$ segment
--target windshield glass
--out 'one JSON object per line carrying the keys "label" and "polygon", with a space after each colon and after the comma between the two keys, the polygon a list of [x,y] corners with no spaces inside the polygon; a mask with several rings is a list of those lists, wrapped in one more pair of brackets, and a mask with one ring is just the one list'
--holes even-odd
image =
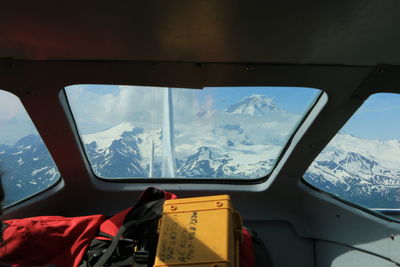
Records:
{"label": "windshield glass", "polygon": [[190,89],[132,86],[92,85],[73,85],[65,89],[76,124],[93,170],[98,177],[107,178],[242,178],[250,179],[263,177],[271,171],[288,140],[302,118],[319,94],[320,90],[308,88],[280,87],[217,87],[200,89]]}

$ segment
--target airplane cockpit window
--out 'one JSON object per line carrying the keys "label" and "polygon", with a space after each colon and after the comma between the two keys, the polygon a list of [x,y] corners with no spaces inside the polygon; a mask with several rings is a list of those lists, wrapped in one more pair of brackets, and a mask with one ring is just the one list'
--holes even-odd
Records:
{"label": "airplane cockpit window", "polygon": [[60,174],[52,158],[18,97],[13,94],[0,89],[0,171],[3,172],[2,182],[6,199],[2,203],[3,208],[10,206],[45,190],[55,184],[60,178]]}
{"label": "airplane cockpit window", "polygon": [[66,95],[86,154],[95,175],[101,178],[185,178],[200,179],[205,178],[236,179],[256,179],[268,175],[275,165],[283,149],[303,118],[320,94],[320,90],[310,88],[290,87],[211,87],[200,89],[190,89],[132,86],[94,85],[73,85],[65,88]]}
{"label": "airplane cockpit window", "polygon": [[304,175],[304,180],[311,185],[347,201],[375,210],[390,214],[387,210],[400,209],[400,94],[386,93],[378,93],[369,97],[360,108],[330,142],[315,160]]}

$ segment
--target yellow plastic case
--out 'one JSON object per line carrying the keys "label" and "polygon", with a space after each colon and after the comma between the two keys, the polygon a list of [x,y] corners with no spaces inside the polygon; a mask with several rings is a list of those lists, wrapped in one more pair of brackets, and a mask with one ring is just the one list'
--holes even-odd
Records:
{"label": "yellow plastic case", "polygon": [[230,199],[229,195],[218,195],[214,196],[181,199],[169,200],[165,201],[163,208],[163,213],[159,228],[159,237],[155,262],[154,267],[169,266],[176,266],[215,267],[239,267],[239,255],[238,250],[242,235],[242,222],[240,216],[233,208]]}

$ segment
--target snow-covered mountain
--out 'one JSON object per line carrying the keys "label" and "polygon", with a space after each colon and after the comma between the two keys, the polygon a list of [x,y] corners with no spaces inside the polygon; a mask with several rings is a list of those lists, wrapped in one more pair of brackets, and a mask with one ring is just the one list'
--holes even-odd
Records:
{"label": "snow-covered mountain", "polygon": [[282,112],[282,110],[274,103],[273,99],[268,97],[264,95],[252,95],[247,97],[246,97],[239,101],[239,102],[229,106],[226,110],[226,112],[234,114],[246,114],[254,116],[260,116],[268,114],[270,112]]}
{"label": "snow-covered mountain", "polygon": [[177,175],[181,177],[200,178],[208,177],[211,178],[248,178],[261,177],[267,174],[272,167],[275,161],[274,159],[262,160],[252,163],[245,163],[234,161],[232,157],[230,157],[229,152],[224,155],[214,155],[211,149],[205,146],[201,146],[196,153],[188,157],[186,161],[181,162],[181,166],[177,171]]}
{"label": "snow-covered mountain", "polygon": [[[197,178],[217,177],[230,178],[249,178],[262,177],[273,167],[274,161],[281,148],[281,146],[245,143],[249,140],[241,137],[242,130],[228,127],[232,138],[216,135],[216,131],[209,132],[203,136],[197,132],[190,133],[177,131],[175,138],[177,177]],[[155,169],[154,177],[161,177],[161,163],[163,155],[162,140],[162,133],[160,129],[147,131],[140,127],[135,127],[130,124],[124,123],[115,127],[121,131],[114,129],[88,136],[82,136],[94,171],[100,176],[110,178],[116,178],[131,177],[144,178],[148,176],[151,144],[154,143],[154,155]],[[105,142],[107,132],[113,132],[115,138],[110,142]],[[100,139],[100,145],[94,140],[97,134]],[[239,136],[233,139],[234,132]]]}
{"label": "snow-covered mountain", "polygon": [[16,201],[21,200],[47,188],[56,182],[60,176],[60,175],[47,149],[39,136],[35,135],[29,135],[22,138],[16,143],[13,145],[0,145],[0,166],[4,174],[2,181],[5,193],[5,198],[2,204],[6,206]]}
{"label": "snow-covered mountain", "polygon": [[368,140],[347,134],[343,133],[339,133],[329,144],[316,159],[306,172],[304,177],[307,182],[323,190],[334,194],[340,197],[353,202],[376,208],[400,208],[400,140],[394,140],[385,141],[375,140]]}
{"label": "snow-covered mountain", "polygon": [[[277,106],[270,97],[259,95],[254,95],[245,98],[227,108],[222,113],[213,109],[211,112],[203,111],[206,115],[212,113],[215,117],[196,115],[194,119],[196,123],[182,125],[177,124],[175,137],[177,162],[177,176],[194,178],[210,177],[243,178],[262,177],[270,171],[288,135],[293,128],[300,116],[286,111]],[[308,169],[304,176],[305,180],[315,186],[340,197],[358,203],[373,207],[400,207],[400,140],[385,141],[364,139],[340,132]],[[162,133],[161,129],[151,131],[131,124],[123,123],[106,132],[96,133],[96,137],[84,137],[85,142],[99,140],[96,152],[106,154],[113,147],[109,141],[105,146],[103,140],[121,140],[123,132],[135,140],[130,146],[137,146],[142,168],[138,171],[127,174],[123,176],[147,177],[149,157],[148,152],[152,141],[155,145],[156,165],[157,172],[156,177],[160,175],[162,151],[161,143]],[[135,151],[135,148],[117,150],[122,151],[130,150]],[[135,155],[130,158],[135,159]]]}
{"label": "snow-covered mountain", "polygon": [[[288,136],[296,125],[301,115],[291,113],[279,107],[268,96],[254,95],[245,98],[223,110],[203,110],[203,116],[194,111],[192,120],[179,121],[176,117],[174,135],[175,141],[176,173],[179,178],[257,178],[267,175],[273,167]],[[400,140],[385,141],[364,139],[340,132],[327,146],[305,173],[304,178],[310,184],[348,200],[371,207],[400,208]],[[157,126],[134,122],[123,122],[104,131],[81,136],[94,172],[100,177],[111,178],[147,178],[150,166],[151,148],[154,147],[153,177],[161,177],[163,151],[161,126]],[[6,205],[48,187],[57,180],[59,174],[42,141],[38,136],[31,135],[23,138],[13,145],[0,145],[0,166],[5,169],[4,185],[6,193]]]}
{"label": "snow-covered mountain", "polygon": [[[176,117],[175,126],[175,144],[177,173],[177,177],[198,178],[220,177],[225,178],[257,178],[266,175],[273,166],[287,135],[294,126],[299,116],[280,109],[268,96],[254,95],[245,98],[223,111],[211,110],[211,112],[203,110],[204,115],[200,116],[198,112],[194,114],[192,122],[181,123]],[[154,145],[155,178],[161,176],[161,163],[163,155],[161,127],[154,129],[139,123],[123,122],[102,132],[82,136],[94,170],[99,176],[111,178],[124,177],[147,177],[150,166],[150,147]]]}

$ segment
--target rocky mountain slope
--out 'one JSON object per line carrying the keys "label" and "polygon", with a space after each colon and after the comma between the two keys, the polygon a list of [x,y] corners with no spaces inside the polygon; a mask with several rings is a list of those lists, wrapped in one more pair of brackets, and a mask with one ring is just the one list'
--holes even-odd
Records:
{"label": "rocky mountain slope", "polygon": [[316,159],[306,172],[304,177],[307,182],[323,190],[350,201],[370,207],[379,208],[400,208],[400,140],[394,140],[385,141],[375,140],[368,140],[347,134],[343,133],[339,133],[329,144]]}
{"label": "rocky mountain slope", "polygon": [[3,206],[5,206],[16,201],[21,200],[45,189],[54,184],[59,179],[60,175],[44,144],[39,136],[35,135],[29,135],[22,138],[16,143],[13,145],[8,145],[4,144],[0,145],[0,168],[3,170],[4,174],[2,181],[5,193],[5,199],[3,202]]}

